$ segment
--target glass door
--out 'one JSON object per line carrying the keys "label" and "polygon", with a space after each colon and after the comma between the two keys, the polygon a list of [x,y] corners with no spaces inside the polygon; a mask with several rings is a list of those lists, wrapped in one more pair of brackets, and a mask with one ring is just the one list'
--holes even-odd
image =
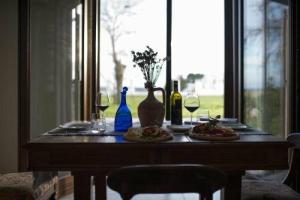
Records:
{"label": "glass door", "polygon": [[243,40],[243,81],[243,118],[245,123],[251,126],[272,134],[284,137],[287,133],[289,129],[288,119],[289,109],[288,105],[289,89],[289,48],[289,8],[288,1],[278,0],[244,0]]}
{"label": "glass door", "polygon": [[81,116],[81,108],[82,62],[82,13],[83,13],[81,0],[53,0],[49,1],[31,0],[30,3],[30,138],[33,138],[57,126],[62,123],[73,120],[79,120]]}

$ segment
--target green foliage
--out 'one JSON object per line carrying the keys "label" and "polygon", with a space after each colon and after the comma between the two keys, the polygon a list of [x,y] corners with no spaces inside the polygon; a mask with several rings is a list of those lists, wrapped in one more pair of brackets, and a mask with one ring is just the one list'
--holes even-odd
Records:
{"label": "green foliage", "polygon": [[[200,109],[208,109],[210,113],[211,116],[214,116],[219,115],[223,116],[224,111],[223,96],[200,96]],[[144,100],[146,98],[146,94],[145,96],[135,96],[127,95],[127,104],[129,107],[134,118],[137,118],[137,108],[140,102]],[[119,105],[117,104],[111,104],[109,108],[105,111],[106,117],[113,118],[114,118],[115,114],[116,111]],[[188,118],[190,117],[190,113],[183,107],[183,116],[184,118]],[[197,115],[197,110],[193,113],[194,120]],[[162,98],[159,96],[157,96],[158,99],[162,101]]]}
{"label": "green foliage", "polygon": [[196,73],[198,74],[189,73],[186,78],[182,78],[184,77],[182,76],[179,77],[180,82],[180,86],[181,90],[183,90],[187,87],[188,83],[195,83],[196,80],[202,80],[200,79],[204,78],[204,74],[200,74]]}
{"label": "green foliage", "polygon": [[283,105],[281,105],[282,102],[281,97],[281,92],[280,88],[269,87],[265,89],[264,102],[263,125],[263,129],[267,132],[271,133],[274,135],[278,135],[282,134],[284,130],[283,125],[283,121],[285,121],[281,118],[284,117],[283,108],[282,110]]}
{"label": "green foliage", "polygon": [[195,74],[189,73],[191,74],[188,74],[187,78],[188,82],[193,83],[195,83],[196,80],[200,80],[205,76],[202,74]]}
{"label": "green foliage", "polygon": [[216,117],[212,117],[210,116],[208,120],[208,124],[207,124],[209,128],[209,130],[211,130],[215,128],[219,122],[219,120],[221,117],[221,115],[217,115]]}
{"label": "green foliage", "polygon": [[187,83],[188,83],[187,79],[183,78],[183,76],[180,76],[179,78],[180,86],[181,90],[185,90],[183,89],[187,88]]}
{"label": "green foliage", "polygon": [[244,110],[245,108],[244,114],[244,118],[246,123],[252,127],[254,127],[262,129],[262,124],[260,119],[263,117],[261,116],[262,110],[262,92],[260,91],[246,91],[244,94]]}
{"label": "green foliage", "polygon": [[253,127],[261,129],[266,132],[273,134],[273,135],[282,136],[284,132],[283,120],[284,114],[283,107],[281,99],[281,92],[280,88],[276,88],[271,85],[267,85],[269,86],[263,91],[245,91],[244,102],[245,102],[244,106],[245,110],[244,114],[245,122],[249,125]]}

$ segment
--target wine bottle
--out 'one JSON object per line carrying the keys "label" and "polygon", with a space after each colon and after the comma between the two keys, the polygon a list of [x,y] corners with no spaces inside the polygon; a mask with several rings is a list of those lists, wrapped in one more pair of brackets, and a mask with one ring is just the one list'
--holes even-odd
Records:
{"label": "wine bottle", "polygon": [[126,103],[126,94],[128,90],[128,88],[127,87],[123,87],[123,89],[121,93],[121,102],[117,110],[115,117],[115,122],[114,127],[115,131],[124,132],[125,132],[129,129],[128,128],[132,127],[132,116],[131,112]]}
{"label": "wine bottle", "polygon": [[178,81],[174,81],[173,84],[173,91],[170,98],[171,106],[171,124],[182,125],[182,97],[178,90]]}

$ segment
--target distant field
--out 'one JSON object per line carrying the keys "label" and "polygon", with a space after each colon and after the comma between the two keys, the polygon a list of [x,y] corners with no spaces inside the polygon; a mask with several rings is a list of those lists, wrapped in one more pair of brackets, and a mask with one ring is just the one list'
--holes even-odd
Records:
{"label": "distant field", "polygon": [[[223,96],[201,96],[200,99],[200,110],[201,108],[205,109],[209,109],[210,115],[214,116],[219,114],[223,116],[224,105],[223,100]],[[146,96],[127,96],[127,104],[129,107],[131,111],[134,118],[137,117],[137,108],[140,102],[144,100]],[[105,112],[106,117],[114,117],[116,112],[119,105],[117,104],[111,104],[110,106]],[[188,118],[186,117],[190,117],[190,113],[183,107],[183,117]],[[199,110],[198,108],[193,115],[195,117],[198,110]]]}

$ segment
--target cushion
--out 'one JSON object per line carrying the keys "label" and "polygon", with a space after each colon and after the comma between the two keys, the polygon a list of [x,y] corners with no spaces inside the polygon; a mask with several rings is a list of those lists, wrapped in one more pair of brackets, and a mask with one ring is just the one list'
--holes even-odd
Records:
{"label": "cushion", "polygon": [[289,187],[287,185],[276,182],[257,180],[243,180],[242,183],[242,200],[300,200],[300,194],[295,191]]}
{"label": "cushion", "polygon": [[55,186],[58,180],[56,176],[51,180],[47,182],[45,182],[35,188],[33,187],[34,181],[33,175],[32,172],[24,172],[22,173],[16,173],[0,174],[0,199],[3,200],[12,200],[10,199],[19,200],[33,200],[42,199],[44,195],[50,195],[49,197],[53,194],[55,190]]}
{"label": "cushion", "polygon": [[32,172],[33,176],[33,185],[34,189],[40,186],[41,184],[46,183],[49,181],[50,181],[57,176],[58,176],[58,172],[46,172],[38,171],[34,171]]}
{"label": "cushion", "polygon": [[246,171],[245,176],[242,178],[245,180],[259,180],[275,182],[280,183],[284,180],[288,173],[288,170],[274,170],[270,171],[264,170],[257,170],[253,171],[250,170]]}

